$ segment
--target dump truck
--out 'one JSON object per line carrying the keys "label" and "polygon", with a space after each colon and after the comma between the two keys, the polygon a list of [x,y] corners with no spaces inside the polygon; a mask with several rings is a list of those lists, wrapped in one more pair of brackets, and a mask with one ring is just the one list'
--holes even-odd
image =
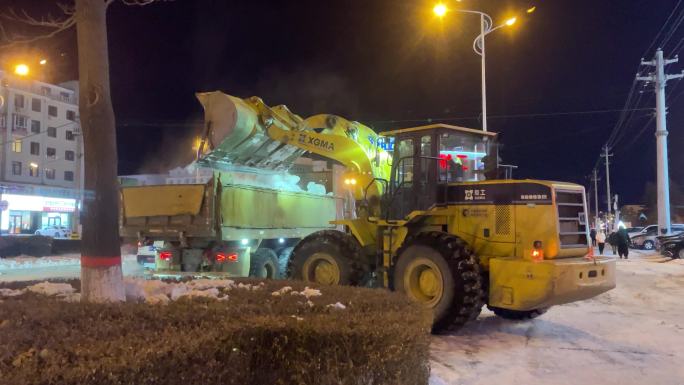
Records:
{"label": "dump truck", "polygon": [[[270,188],[263,183],[254,183],[252,173],[242,170],[223,171],[211,169],[211,176],[206,183],[143,185],[121,187],[121,204],[120,234],[126,242],[138,244],[138,261],[157,276],[193,275],[197,273],[242,277],[281,278],[293,245],[312,232],[333,228],[328,219],[337,217],[338,203],[333,196],[303,191]],[[281,173],[262,173],[258,177],[267,181],[284,179]],[[246,185],[244,179],[250,179],[252,183]]]}

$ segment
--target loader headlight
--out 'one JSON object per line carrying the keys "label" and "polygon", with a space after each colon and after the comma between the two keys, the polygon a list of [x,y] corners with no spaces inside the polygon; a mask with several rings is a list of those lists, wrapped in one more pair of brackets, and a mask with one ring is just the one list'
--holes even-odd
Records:
{"label": "loader headlight", "polygon": [[533,246],[532,255],[532,260],[536,262],[538,262],[543,261],[544,257],[544,254],[541,241],[534,241]]}

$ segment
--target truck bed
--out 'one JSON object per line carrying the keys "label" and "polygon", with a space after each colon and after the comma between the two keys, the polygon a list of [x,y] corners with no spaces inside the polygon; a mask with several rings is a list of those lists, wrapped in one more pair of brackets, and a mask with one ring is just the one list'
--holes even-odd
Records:
{"label": "truck bed", "polygon": [[304,192],[290,192],[252,186],[224,184],[214,189],[214,178],[206,184],[122,187],[121,192],[121,236],[126,239],[137,239],[143,237],[177,239],[181,231],[188,237],[208,237],[229,240],[248,238],[293,237],[333,226],[328,223],[336,218],[336,199],[331,196],[318,195]]}

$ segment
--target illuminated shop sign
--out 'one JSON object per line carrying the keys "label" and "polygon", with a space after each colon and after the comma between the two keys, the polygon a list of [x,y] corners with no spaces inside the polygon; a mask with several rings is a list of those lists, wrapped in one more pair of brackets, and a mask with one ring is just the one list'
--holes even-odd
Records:
{"label": "illuminated shop sign", "polygon": [[76,200],[72,199],[46,197],[38,196],[25,195],[3,194],[2,199],[7,201],[9,205],[9,210],[24,211],[58,212],[75,212]]}

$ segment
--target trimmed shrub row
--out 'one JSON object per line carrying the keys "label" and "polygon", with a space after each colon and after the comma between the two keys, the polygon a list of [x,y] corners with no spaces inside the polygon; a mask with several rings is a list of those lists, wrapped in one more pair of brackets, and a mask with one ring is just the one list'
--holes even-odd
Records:
{"label": "trimmed shrub row", "polygon": [[[4,299],[0,304],[0,384],[158,384],[162,385],[213,384],[283,384],[416,385],[427,384],[429,372],[429,344],[431,315],[402,296],[382,290],[345,287],[320,287],[322,295],[309,297],[287,293],[276,296],[271,293],[286,285],[298,292],[305,288],[302,282],[267,281],[263,287],[255,290],[234,288],[228,291],[229,300],[221,301],[206,298],[180,299],[165,305],[150,305],[142,303],[107,304],[67,303],[39,295],[29,294]],[[338,302],[346,308],[329,306]]]}

